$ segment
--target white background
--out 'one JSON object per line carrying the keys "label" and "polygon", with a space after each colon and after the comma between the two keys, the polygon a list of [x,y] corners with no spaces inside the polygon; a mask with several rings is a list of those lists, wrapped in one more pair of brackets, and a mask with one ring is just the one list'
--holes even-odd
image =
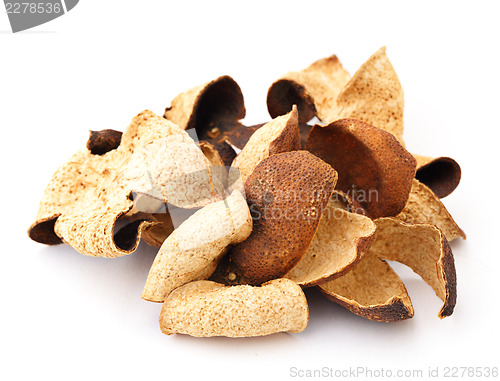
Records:
{"label": "white background", "polygon": [[[498,8],[491,2],[458,3],[416,2],[358,2],[349,5],[335,2],[249,2],[184,4],[159,1],[83,0],[71,12],[56,20],[23,33],[11,34],[6,14],[0,12],[0,99],[2,215],[0,346],[0,378],[4,380],[120,379],[124,380],[197,378],[202,380],[289,379],[291,366],[297,369],[367,367],[374,369],[422,369],[426,375],[428,368],[460,366],[499,367],[498,238],[498,150],[500,69]],[[464,171],[461,185],[444,203],[468,235],[467,241],[453,242],[458,278],[458,300],[454,315],[442,321],[437,316],[441,303],[430,287],[403,267],[397,267],[414,302],[415,318],[395,324],[374,323],[356,316],[309,290],[310,322],[305,332],[247,339],[198,339],[177,335],[167,337],[160,332],[157,320],[161,305],[145,302],[139,297],[156,250],[143,245],[132,255],[118,259],[86,258],[67,246],[46,247],[31,241],[25,232],[33,221],[42,192],[53,172],[76,150],[84,146],[90,129],[125,129],[133,115],[147,108],[161,115],[175,94],[224,74],[229,74],[240,84],[245,96],[248,125],[268,120],[265,99],[268,86],[284,72],[301,69],[317,59],[336,53],[351,75],[380,46],[385,45],[405,91],[405,138],[409,151],[433,156],[446,155],[456,158]]]}

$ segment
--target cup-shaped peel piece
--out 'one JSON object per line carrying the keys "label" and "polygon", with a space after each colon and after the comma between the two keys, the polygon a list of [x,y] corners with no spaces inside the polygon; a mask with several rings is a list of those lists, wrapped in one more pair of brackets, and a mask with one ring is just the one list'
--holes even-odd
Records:
{"label": "cup-shaped peel piece", "polygon": [[170,335],[175,333],[186,334],[197,337],[225,336],[230,337],[246,337],[261,336],[281,332],[299,333],[306,328],[308,321],[308,305],[303,291],[295,282],[285,279],[277,279],[256,287],[247,285],[227,286],[212,281],[197,281],[178,288],[171,293],[163,304],[159,320],[161,329],[164,334]]}
{"label": "cup-shaped peel piece", "polygon": [[235,244],[244,240],[249,236],[252,230],[252,221],[249,209],[245,200],[240,192],[235,191],[224,200],[210,204],[199,210],[180,225],[163,243],[151,267],[142,296],[143,299],[156,302],[163,302],[168,295],[176,288],[195,280],[208,279],[217,266],[218,262],[225,253],[229,245]]}
{"label": "cup-shaped peel piece", "polygon": [[295,105],[287,115],[280,116],[265,124],[254,133],[241,151],[232,163],[229,175],[229,183],[232,184],[236,182],[238,176],[241,176],[241,180],[243,184],[258,164],[264,159],[272,155],[301,149],[300,148],[300,138],[298,124],[298,113]]}
{"label": "cup-shaped peel piece", "polygon": [[227,280],[256,285],[281,277],[297,264],[309,247],[319,224],[321,217],[336,184],[337,174],[333,168],[307,151],[295,151],[271,156],[259,163],[245,183],[245,191],[254,222],[254,229],[248,239],[232,248],[227,258],[223,263],[226,268],[218,268],[216,280],[229,276]]}
{"label": "cup-shaped peel piece", "polygon": [[453,159],[449,157],[441,157],[435,158],[413,154],[417,161],[417,167],[416,178],[431,189],[438,198],[443,198],[452,193],[456,188],[460,182],[461,176],[461,169],[458,163]]}
{"label": "cup-shaped peel piece", "polygon": [[327,206],[321,218],[318,228],[309,248],[302,258],[284,277],[293,280],[303,287],[308,287],[323,283],[342,276],[351,270],[361,259],[363,255],[369,248],[373,240],[376,228],[375,223],[369,218],[360,214],[348,212],[345,205],[337,199],[337,193],[334,193]]}
{"label": "cup-shaped peel piece", "polygon": [[272,84],[268,91],[267,98],[267,104],[270,115],[274,118],[280,115],[283,115],[291,110],[293,105],[297,105],[301,124],[305,123],[315,116],[322,120],[332,114],[331,106],[335,107],[335,99],[350,79],[349,73],[343,68],[337,57],[335,55],[318,60],[305,69],[299,72],[289,72]]}
{"label": "cup-shaped peel piece", "polygon": [[438,226],[446,237],[449,242],[460,237],[465,240],[466,236],[462,229],[458,226],[454,219],[440,200],[432,191],[429,187],[413,178],[412,186],[408,201],[403,210],[396,217],[397,219],[408,223],[419,224],[429,224]]}
{"label": "cup-shaped peel piece", "polygon": [[229,142],[241,150],[252,134],[259,127],[247,127],[239,122],[246,114],[243,97],[240,87],[230,76],[221,76],[221,77],[188,90],[176,96],[171,102],[171,106],[166,109],[164,117],[178,125],[183,129],[195,129],[200,141],[206,141],[213,145],[220,155],[226,166],[230,166],[236,154]]}
{"label": "cup-shaped peel piece", "polygon": [[342,119],[325,126],[315,125],[309,135],[306,145],[306,149],[331,165],[339,173],[337,188],[346,193],[361,204],[369,217],[374,218],[397,215],[404,207],[408,199],[412,181],[415,174],[416,160],[397,140],[393,135],[369,124],[355,119]]}

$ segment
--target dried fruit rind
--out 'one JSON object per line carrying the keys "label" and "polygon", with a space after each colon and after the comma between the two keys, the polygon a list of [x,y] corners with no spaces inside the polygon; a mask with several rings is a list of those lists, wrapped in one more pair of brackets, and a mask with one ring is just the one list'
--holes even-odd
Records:
{"label": "dried fruit rind", "polygon": [[299,262],[284,277],[293,280],[303,287],[308,287],[323,283],[346,274],[356,265],[370,246],[375,233],[375,223],[370,219],[362,215],[348,212],[343,204],[332,197],[329,202],[324,212],[315,235],[307,251]]}
{"label": "dried fruit rind", "polygon": [[399,220],[410,223],[428,224],[435,225],[441,229],[449,242],[460,237],[465,239],[466,235],[458,225],[443,204],[430,188],[415,179],[414,178],[408,201],[404,209],[395,217]]}
{"label": "dried fruit rind", "polygon": [[257,285],[282,276],[298,263],[307,250],[317,229],[322,214],[335,187],[337,174],[333,168],[307,151],[295,151],[271,156],[259,163],[245,183],[245,191],[254,222],[254,229],[248,239],[232,248],[229,259],[230,265],[240,282]]}
{"label": "dried fruit rind", "polygon": [[442,231],[437,226],[426,224],[408,224],[393,218],[376,219],[377,229],[376,237],[369,251],[381,259],[397,261],[408,266],[433,288],[437,296],[442,299],[444,303],[438,316],[442,318],[452,315],[456,301],[456,275],[452,251]]}
{"label": "dried fruit rind", "polygon": [[333,113],[331,109],[335,104],[335,99],[342,89],[348,82],[351,77],[343,67],[337,57],[334,55],[329,57],[318,60],[305,69],[299,72],[291,72],[286,74],[281,78],[272,84],[268,91],[267,100],[268,109],[270,114],[273,118],[288,113],[294,104],[298,105],[299,119],[301,123],[305,123],[315,116],[323,120]]}
{"label": "dried fruit rind", "polygon": [[430,188],[438,198],[443,198],[450,194],[455,190],[459,183],[461,178],[461,169],[458,163],[453,159],[449,157],[441,157],[435,158],[413,154],[417,161],[417,166],[416,179]]}
{"label": "dried fruit rind", "polygon": [[375,126],[394,135],[403,146],[403,124],[404,94],[397,75],[386,54],[386,48],[382,47],[367,60],[357,71],[349,82],[336,99],[336,106],[333,113],[323,120],[332,121],[342,118],[351,118],[358,119]]}
{"label": "dried fruit rind", "polygon": [[[131,124],[121,138],[121,143],[117,148],[100,155],[93,155],[89,149],[80,150],[72,156],[70,160],[56,171],[44,193],[35,222],[29,229],[29,236],[37,242],[52,244],[66,242],[84,255],[111,257],[126,255],[134,251],[137,246],[142,231],[151,222],[142,222],[137,225],[137,234],[123,247],[119,247],[114,240],[114,228],[117,220],[131,211],[135,203],[131,199],[134,191],[153,196],[152,189],[160,187],[161,191],[158,197],[177,206],[190,207],[210,202],[214,192],[214,184],[211,179],[208,161],[194,142],[186,133],[173,124],[149,111],[145,111],[134,118]],[[164,186],[171,181],[175,184],[182,183],[190,189],[185,193]],[[189,162],[187,168],[184,162],[188,156]],[[185,170],[194,171],[194,174],[187,174]],[[217,187],[220,192],[223,187],[220,183]],[[147,153],[155,153],[148,157]]]}
{"label": "dried fruit rind", "polygon": [[416,161],[410,153],[389,133],[362,121],[354,119],[342,119],[325,126],[316,125],[312,128],[307,141],[306,149],[331,165],[339,174],[337,188],[350,195],[363,206],[369,217],[373,218],[396,215],[403,209],[408,199],[412,181],[415,175]]}
{"label": "dried fruit rind", "polygon": [[246,337],[261,336],[281,332],[299,333],[306,328],[308,321],[308,305],[304,294],[300,287],[292,281],[285,279],[278,279],[266,283],[259,287],[245,285],[235,286],[227,286],[209,281],[201,281],[193,282],[174,290],[164,302],[160,316],[160,326],[163,333],[169,335],[176,333],[185,334],[197,337],[223,336],[230,337]]}
{"label": "dried fruit rind", "polygon": [[292,111],[285,115],[277,117],[260,128],[252,135],[245,146],[232,163],[228,181],[233,184],[236,180],[235,177],[241,176],[242,183],[244,184],[246,180],[260,162],[271,155],[298,150],[300,149],[300,139],[298,125],[298,117],[297,108],[294,106]]}
{"label": "dried fruit rind", "polygon": [[252,230],[252,221],[248,207],[244,198],[241,193],[235,191],[226,199],[208,205],[198,211],[178,227],[163,243],[156,257],[150,270],[142,296],[146,300],[157,302],[163,302],[170,292],[178,287],[195,280],[208,279],[215,269],[219,260],[226,251],[228,246],[245,240],[250,234]]}
{"label": "dried fruit rind", "polygon": [[358,315],[374,321],[390,322],[408,319],[414,316],[413,307],[405,286],[399,277],[387,263],[379,258],[372,252],[368,251],[357,265],[345,275],[316,287],[329,299],[343,306],[352,312]]}
{"label": "dried fruit rind", "polygon": [[195,128],[200,141],[206,141],[213,145],[220,155],[226,166],[230,166],[236,154],[233,149],[226,141],[241,149],[257,127],[246,127],[239,122],[246,114],[243,97],[240,87],[230,76],[223,76],[188,90],[176,96],[171,102],[171,106],[166,109],[164,117],[178,125],[184,130]]}

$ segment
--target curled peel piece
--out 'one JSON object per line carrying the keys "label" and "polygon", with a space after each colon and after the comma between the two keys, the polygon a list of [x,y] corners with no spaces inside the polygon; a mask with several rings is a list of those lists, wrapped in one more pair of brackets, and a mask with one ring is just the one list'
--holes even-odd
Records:
{"label": "curled peel piece", "polygon": [[413,154],[417,161],[417,168],[416,179],[429,187],[438,198],[443,198],[452,193],[459,183],[461,178],[461,169],[458,163],[450,157],[442,157],[434,158]]}
{"label": "curled peel piece", "polygon": [[[210,202],[214,192],[215,185],[211,180],[208,161],[187,133],[171,123],[149,111],[145,111],[134,118],[131,124],[123,135],[119,146],[103,154],[92,154],[89,149],[80,150],[72,156],[70,160],[56,171],[43,195],[35,222],[28,231],[31,238],[38,242],[49,244],[66,242],[85,255],[111,257],[126,255],[135,250],[142,232],[152,222],[142,221],[135,224],[137,232],[128,231],[134,239],[114,241],[115,222],[121,217],[125,217],[132,209],[135,203],[131,198],[134,192],[143,193],[161,199],[161,203],[168,202],[178,206],[189,207]],[[166,186],[171,183],[176,184],[180,182],[190,191],[184,194]],[[184,169],[194,170],[196,175],[188,176]],[[158,196],[151,190],[157,188],[162,190]],[[189,160],[189,166],[183,166],[185,160]],[[179,147],[183,152],[182,156],[178,154]]]}
{"label": "curled peel piece", "polygon": [[299,333],[307,327],[309,313],[306,298],[300,287],[292,281],[285,279],[278,279],[266,283],[259,287],[254,287],[246,285],[234,286],[227,286],[209,281],[201,281],[193,282],[174,290],[164,302],[160,316],[160,326],[163,333],[169,335],[176,333],[185,334],[197,337],[223,336],[230,337],[246,337],[261,336],[281,332]]}
{"label": "curled peel piece", "polygon": [[393,218],[380,218],[375,221],[377,228],[374,241],[364,257],[355,268],[344,276],[324,284],[318,286],[323,293],[330,299],[344,306],[355,313],[372,320],[383,321],[393,321],[406,319],[413,316],[413,309],[405,288],[401,280],[384,260],[391,260],[400,262],[408,266],[419,275],[431,286],[444,303],[438,315],[441,319],[452,314],[456,301],[456,277],[453,254],[445,237],[439,228],[433,225],[425,224],[408,224]]}
{"label": "curled peel piece", "polygon": [[456,275],[452,251],[444,235],[437,226],[425,224],[408,224],[393,218],[376,219],[377,229],[376,237],[369,251],[380,258],[399,262],[408,266],[433,288],[437,295],[444,303],[438,315],[441,318],[449,316],[453,313],[456,301]]}
{"label": "curled peel piece", "polygon": [[307,151],[295,151],[271,156],[259,163],[245,183],[245,191],[254,222],[254,230],[247,240],[233,247],[229,254],[215,273],[213,279],[226,283],[246,283],[256,285],[281,277],[297,264],[309,247],[319,224],[321,217],[336,184],[337,174],[333,168]]}
{"label": "curled peel piece", "polygon": [[330,300],[343,306],[355,314],[374,321],[390,322],[408,319],[414,316],[414,310],[406,289],[400,278],[385,261],[380,259],[372,252],[368,251],[354,268],[343,276],[318,286],[319,290]]}
{"label": "curled peel piece", "polygon": [[267,103],[269,112],[272,118],[288,113],[291,110],[293,105],[298,105],[299,119],[300,123],[305,123],[315,116],[322,120],[333,114],[331,108],[335,106],[335,100],[339,93],[349,80],[350,76],[342,66],[337,57],[333,56],[316,61],[307,68],[299,72],[291,72],[286,74],[280,79],[273,83],[269,89],[267,97]]}
{"label": "curled peel piece", "polygon": [[370,57],[358,70],[352,78],[342,67],[336,56],[332,56],[317,61],[307,68],[300,72],[289,73],[272,85],[269,90],[267,99],[268,109],[272,117],[286,113],[290,110],[292,104],[298,104],[300,121],[305,123],[315,116],[326,123],[345,118],[351,118],[358,119],[382,129],[394,135],[402,145],[404,97],[402,88],[396,73],[387,56],[385,46]]}
{"label": "curled peel piece", "polygon": [[311,131],[306,144],[306,149],[326,162],[338,171],[339,176],[337,188],[351,196],[363,206],[368,216],[373,218],[397,215],[404,207],[407,201],[416,167],[416,161],[410,153],[389,133],[371,125],[356,119],[342,119],[325,126],[315,125]]}
{"label": "curled peel piece", "polygon": [[195,128],[199,139],[211,143],[219,153],[226,166],[230,166],[232,161],[236,155],[234,151],[227,141],[238,148],[242,149],[256,128],[246,127],[239,122],[245,115],[244,99],[240,87],[230,76],[222,76],[212,81],[183,92],[173,99],[170,107],[166,109],[164,117],[178,125],[183,129],[190,129]]}
{"label": "curled peel piece", "polygon": [[297,108],[294,106],[292,111],[267,123],[256,131],[251,137],[245,146],[232,163],[229,178],[231,184],[236,182],[236,177],[240,176],[244,184],[248,177],[262,160],[272,155],[292,151],[300,150],[300,139],[298,125],[298,117]]}
{"label": "curled peel piece", "polygon": [[293,280],[303,287],[308,287],[326,282],[339,277],[350,271],[358,262],[370,246],[375,234],[375,223],[370,219],[362,215],[348,212],[345,205],[332,196],[324,212],[315,235],[308,250],[299,262],[284,277]]}
{"label": "curled peel piece", "polygon": [[465,234],[436,195],[432,191],[429,187],[414,179],[408,201],[404,209],[396,217],[397,219],[408,223],[421,224],[430,224],[439,227],[449,242],[460,237],[464,239],[467,238]]}
{"label": "curled peel piece", "polygon": [[195,280],[208,279],[215,269],[219,260],[226,251],[228,246],[245,240],[250,234],[252,230],[252,221],[246,201],[240,192],[235,191],[227,199],[210,204],[199,210],[178,227],[163,243],[153,263],[147,279],[142,298],[150,301],[161,302],[176,288]]}

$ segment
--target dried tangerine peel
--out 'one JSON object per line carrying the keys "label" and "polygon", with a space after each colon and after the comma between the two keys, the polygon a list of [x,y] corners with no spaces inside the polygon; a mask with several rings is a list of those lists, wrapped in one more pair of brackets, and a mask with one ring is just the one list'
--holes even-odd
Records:
{"label": "dried tangerine peel", "polygon": [[247,240],[233,247],[229,256],[230,265],[239,282],[257,285],[273,279],[280,278],[296,265],[308,249],[316,231],[323,212],[334,189],[337,179],[337,173],[333,168],[307,151],[295,151],[271,156],[260,163],[246,181],[245,191],[254,222],[253,232]]}
{"label": "dried tangerine peel", "polygon": [[172,100],[170,107],[166,109],[164,117],[185,129],[195,128],[199,139],[211,143],[219,153],[226,166],[230,166],[236,154],[227,141],[238,148],[242,149],[256,128],[246,127],[239,122],[245,115],[244,99],[240,87],[230,76],[223,76],[214,80],[181,93]]}
{"label": "dried tangerine peel", "polygon": [[230,337],[250,337],[267,335],[280,332],[299,333],[307,327],[309,313],[306,299],[302,290],[295,282],[285,279],[277,279],[266,283],[259,287],[245,285],[235,286],[227,286],[209,281],[199,281],[190,283],[173,291],[165,301],[162,307],[160,317],[160,326],[163,333],[169,335],[176,333],[185,334],[197,337],[223,336]]}
{"label": "dried tangerine peel", "polygon": [[298,105],[299,119],[300,123],[305,123],[315,116],[322,120],[332,114],[335,100],[340,92],[351,78],[334,54],[333,56],[316,61],[307,68],[299,72],[291,72],[286,74],[280,79],[273,83],[268,91],[267,100],[268,109],[270,114],[273,118],[287,113],[291,110],[293,105]]}
{"label": "dried tangerine peel", "polygon": [[408,224],[393,218],[376,219],[377,229],[376,237],[369,251],[381,259],[397,261],[408,266],[433,288],[437,296],[442,299],[444,303],[438,315],[441,319],[452,314],[456,301],[456,276],[453,253],[444,235],[437,226],[426,224]]}
{"label": "dried tangerine peel", "polygon": [[197,280],[208,279],[215,269],[219,260],[226,251],[228,246],[245,240],[250,234],[252,230],[252,219],[246,202],[241,193],[235,191],[226,199],[208,205],[198,211],[179,226],[163,243],[153,263],[148,276],[142,297],[147,300],[157,302],[163,302],[168,295],[176,288],[192,281]]}
{"label": "dried tangerine peel", "polygon": [[301,149],[300,148],[300,139],[298,125],[298,115],[297,108],[294,106],[293,110],[286,115],[280,116],[267,123],[256,131],[251,137],[245,146],[232,163],[229,178],[230,183],[237,181],[236,177],[240,176],[243,184],[259,163],[266,158],[272,155]]}
{"label": "dried tangerine peel", "polygon": [[90,131],[90,135],[87,144],[87,148],[92,154],[101,155],[105,154],[105,153],[117,148],[120,144],[122,136],[122,132],[110,129],[107,129],[99,131]]}
{"label": "dried tangerine peel", "polygon": [[442,157],[434,158],[413,154],[417,161],[417,166],[416,179],[428,186],[438,198],[443,198],[450,194],[455,190],[459,183],[461,178],[461,169],[458,163],[454,159],[447,157]]}
{"label": "dried tangerine peel", "polygon": [[345,210],[346,206],[335,197],[332,197],[321,218],[318,228],[309,248],[298,264],[287,273],[285,277],[294,281],[303,287],[308,287],[319,284],[344,275],[353,268],[362,257],[363,253],[367,251],[373,239],[376,227],[372,220],[362,215],[351,213]]}
{"label": "dried tangerine peel", "polygon": [[[165,190],[159,197],[178,206],[189,206],[210,202],[203,197],[209,197],[213,194],[214,186],[210,178],[208,161],[189,136],[176,126],[149,111],[145,111],[134,118],[131,124],[121,138],[121,143],[117,148],[100,155],[94,154],[88,149],[81,150],[74,154],[67,163],[60,167],[53,176],[43,195],[35,222],[29,229],[29,236],[37,242],[52,244],[66,242],[84,255],[111,257],[126,255],[134,251],[137,246],[142,231],[151,222],[143,222],[139,224],[132,244],[120,248],[113,239],[115,222],[132,210],[134,203],[131,199],[132,192],[137,191],[148,192],[148,188],[160,187]],[[205,172],[204,176],[193,176],[182,179],[182,183],[189,187],[189,193],[181,194],[173,188],[167,192],[163,186],[173,179],[176,184],[186,174],[179,160],[185,161],[189,154],[190,169],[200,173]],[[149,164],[141,163],[147,153],[154,153],[153,157],[148,157]],[[209,180],[200,183],[201,177]],[[177,154],[179,149],[183,151],[182,155]],[[152,145],[158,150],[151,149]]]}
{"label": "dried tangerine peel", "polygon": [[408,223],[421,224],[430,224],[439,227],[448,240],[451,241],[460,237],[464,239],[467,238],[465,234],[455,221],[444,205],[428,186],[414,179],[408,201],[404,209],[396,217],[397,219]]}
{"label": "dried tangerine peel", "polygon": [[366,211],[368,216],[374,218],[397,215],[404,207],[407,201],[416,167],[416,161],[410,153],[389,133],[362,121],[354,119],[342,119],[325,126],[315,125],[311,131],[305,148],[332,166],[337,171],[339,176],[337,188],[350,195],[361,204]]}
{"label": "dried tangerine peel", "polygon": [[343,276],[318,286],[319,290],[330,300],[343,306],[355,314],[374,321],[391,322],[408,319],[414,316],[413,307],[405,286],[399,277],[385,261],[380,259],[369,250],[354,268]]}
{"label": "dried tangerine peel", "polygon": [[332,108],[333,112],[327,117],[321,119],[327,122],[343,118],[351,118],[358,119],[375,126],[394,135],[403,146],[403,124],[404,94],[398,77],[391,63],[386,54],[386,48],[382,47],[361,66],[338,96],[336,100],[336,107]]}

